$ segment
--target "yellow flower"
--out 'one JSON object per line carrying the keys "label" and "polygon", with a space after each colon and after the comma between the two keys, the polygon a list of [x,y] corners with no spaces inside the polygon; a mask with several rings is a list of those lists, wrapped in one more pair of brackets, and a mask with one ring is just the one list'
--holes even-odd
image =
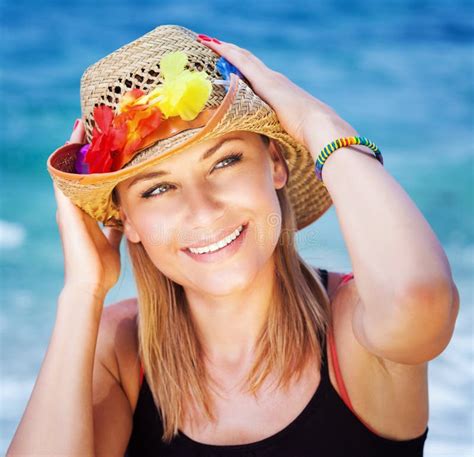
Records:
{"label": "yellow flower", "polygon": [[179,116],[184,120],[193,120],[203,109],[212,91],[212,84],[208,79],[208,75],[204,72],[192,71],[185,69],[188,59],[186,54],[182,51],[176,51],[163,56],[160,63],[161,74],[164,80],[163,84],[158,85],[154,90],[147,95],[146,101],[152,104],[156,103],[166,118],[173,116]]}

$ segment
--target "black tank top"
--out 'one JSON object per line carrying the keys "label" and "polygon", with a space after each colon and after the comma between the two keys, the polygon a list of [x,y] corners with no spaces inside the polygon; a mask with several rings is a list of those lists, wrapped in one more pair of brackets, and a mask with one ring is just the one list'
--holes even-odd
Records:
{"label": "black tank top", "polygon": [[[162,442],[163,426],[145,376],[144,375],[133,419],[133,428],[125,457],[274,457],[308,457],[313,456],[336,457],[422,457],[424,444],[428,431],[428,426],[422,435],[413,439],[400,441],[383,438],[367,427],[348,406],[339,395],[330,381],[327,360],[327,348],[325,344],[322,354],[321,380],[312,398],[299,415],[286,427],[274,434],[259,441],[240,445],[213,445],[196,442],[181,432],[168,444]],[[320,268],[321,278],[327,290],[328,271]]]}

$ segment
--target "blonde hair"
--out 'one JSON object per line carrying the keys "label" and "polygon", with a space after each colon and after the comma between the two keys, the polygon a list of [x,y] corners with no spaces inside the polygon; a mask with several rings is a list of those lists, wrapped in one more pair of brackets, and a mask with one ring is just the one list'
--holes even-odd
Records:
{"label": "blonde hair", "polygon": [[[212,381],[205,368],[202,347],[190,313],[183,287],[171,280],[158,270],[150,259],[141,243],[132,243],[128,240],[127,244],[138,292],[138,312],[137,317],[139,354],[154,401],[158,408],[164,428],[162,440],[168,444],[178,433],[178,429],[184,422],[191,409],[211,421],[215,421],[209,387]],[[324,346],[326,333],[331,319],[329,299],[318,274],[300,256],[295,247],[296,224],[287,192],[285,187],[276,190],[281,210],[282,223],[280,236],[273,254],[275,265],[275,286],[272,301],[255,346],[255,360],[244,381],[247,391],[255,395],[269,374],[276,375],[277,386],[286,387],[294,377],[299,378],[308,361],[318,360],[321,364],[321,350]]]}

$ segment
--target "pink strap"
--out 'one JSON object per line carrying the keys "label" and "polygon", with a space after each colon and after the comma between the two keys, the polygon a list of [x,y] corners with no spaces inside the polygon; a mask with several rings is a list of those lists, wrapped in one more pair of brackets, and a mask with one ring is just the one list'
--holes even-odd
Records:
{"label": "pink strap", "polygon": [[332,363],[336,379],[337,384],[340,392],[340,395],[345,404],[353,411],[354,411],[342,377],[338,361],[335,343],[333,338],[332,329],[328,333],[328,339],[329,351],[332,361]]}
{"label": "pink strap", "polygon": [[338,287],[353,278],[354,278],[354,274],[351,272],[352,273],[345,274],[342,279],[338,286]]}
{"label": "pink strap", "polygon": [[[354,409],[351,402],[346,388],[343,379],[338,360],[335,342],[332,332],[332,327],[328,332],[328,340],[329,352],[332,362],[337,384],[341,397],[344,402],[352,412],[358,419],[361,422],[374,434],[380,436],[377,432],[372,429],[365,421],[361,419]],[[339,287],[343,284],[347,282],[354,277],[353,273],[349,273],[344,275],[341,281],[337,287]]]}

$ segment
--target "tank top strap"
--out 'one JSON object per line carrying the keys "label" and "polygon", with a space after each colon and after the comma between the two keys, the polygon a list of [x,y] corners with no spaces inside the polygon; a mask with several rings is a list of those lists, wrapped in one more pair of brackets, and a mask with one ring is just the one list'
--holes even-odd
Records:
{"label": "tank top strap", "polygon": [[320,268],[319,271],[319,275],[326,290],[327,292],[328,288],[328,270]]}

